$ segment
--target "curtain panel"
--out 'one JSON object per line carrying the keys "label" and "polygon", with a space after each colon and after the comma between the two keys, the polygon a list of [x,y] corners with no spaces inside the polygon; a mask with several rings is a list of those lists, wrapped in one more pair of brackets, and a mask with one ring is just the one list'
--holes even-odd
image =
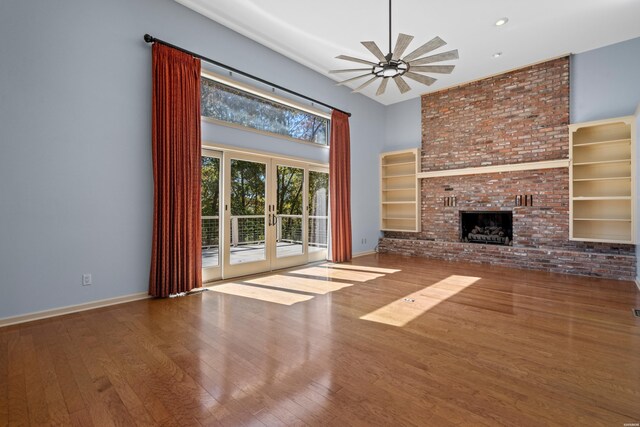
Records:
{"label": "curtain panel", "polygon": [[350,176],[350,139],[349,120],[347,115],[334,110],[332,113],[331,122],[330,155],[329,164],[330,178],[329,182],[330,188],[331,239],[331,258],[333,262],[345,262],[351,260],[352,256],[351,205],[350,190],[351,185]]}
{"label": "curtain panel", "polygon": [[201,140],[200,117],[200,60],[156,42],[152,49],[153,96],[152,101],[152,151],[154,186],[154,201],[152,251],[149,285],[149,294],[156,297],[165,297],[201,286],[201,208],[200,201],[201,171],[200,154]]}

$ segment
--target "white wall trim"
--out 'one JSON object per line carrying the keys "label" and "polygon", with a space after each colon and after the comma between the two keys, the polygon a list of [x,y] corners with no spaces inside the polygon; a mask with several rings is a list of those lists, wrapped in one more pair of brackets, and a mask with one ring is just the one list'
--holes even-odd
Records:
{"label": "white wall trim", "polygon": [[352,254],[352,258],[355,258],[373,254],[377,253],[376,252],[375,250],[368,250],[370,251],[365,251],[354,253]]}
{"label": "white wall trim", "polygon": [[63,307],[4,318],[0,319],[0,328],[2,327],[54,317],[104,307],[140,300],[151,298],[146,291],[138,293],[117,297],[93,301],[91,302]]}
{"label": "white wall trim", "polygon": [[569,167],[569,159],[558,159],[560,160],[555,160],[535,162],[521,163],[468,168],[444,170],[423,172],[417,173],[417,178],[427,178],[453,176],[481,174],[531,170],[558,168],[565,168]]}
{"label": "white wall trim", "polygon": [[635,281],[636,286],[640,292],[640,277],[637,277]]}
{"label": "white wall trim", "polygon": [[[246,154],[257,156],[294,161],[306,164],[313,167],[329,168],[329,164],[315,161],[311,159],[274,153],[272,152],[254,149],[239,147],[207,140],[202,140],[201,145],[202,149],[223,152],[230,152]],[[311,142],[306,144],[312,144]]]}

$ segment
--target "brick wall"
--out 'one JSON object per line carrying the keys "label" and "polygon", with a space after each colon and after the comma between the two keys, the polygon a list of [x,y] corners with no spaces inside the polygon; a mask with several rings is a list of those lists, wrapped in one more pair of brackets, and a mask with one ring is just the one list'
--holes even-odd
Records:
{"label": "brick wall", "polygon": [[447,90],[422,96],[422,171],[428,171],[560,159],[568,157],[569,91],[569,58],[565,57]]}
{"label": "brick wall", "polygon": [[[443,259],[490,263],[515,267],[624,279],[631,279],[635,271],[634,246],[569,241],[569,180],[567,168],[550,169],[421,179],[421,213],[422,231],[418,233],[385,232],[379,250]],[[562,159],[568,158],[569,85],[569,58],[562,58],[422,97],[422,171],[428,171]],[[506,247],[459,242],[459,216],[461,211],[504,210],[513,211],[513,246]],[[533,206],[515,207],[516,194],[531,194],[535,200]],[[456,196],[457,207],[444,207],[443,198]]]}

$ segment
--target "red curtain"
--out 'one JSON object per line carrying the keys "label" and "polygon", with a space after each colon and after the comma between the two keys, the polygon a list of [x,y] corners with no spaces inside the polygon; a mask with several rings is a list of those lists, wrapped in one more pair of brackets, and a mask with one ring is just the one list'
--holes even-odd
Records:
{"label": "red curtain", "polygon": [[201,141],[200,118],[200,59],[155,42],[153,49],[152,149],[154,184],[154,204],[152,250],[149,289],[149,294],[156,297],[165,297],[201,286],[201,209],[200,200],[201,172],[200,153]]}
{"label": "red curtain", "polygon": [[352,247],[350,182],[350,133],[348,115],[334,110],[332,113],[331,124],[330,153],[329,167],[330,173],[330,182],[331,245],[332,249],[331,258],[333,262],[345,262],[352,259]]}

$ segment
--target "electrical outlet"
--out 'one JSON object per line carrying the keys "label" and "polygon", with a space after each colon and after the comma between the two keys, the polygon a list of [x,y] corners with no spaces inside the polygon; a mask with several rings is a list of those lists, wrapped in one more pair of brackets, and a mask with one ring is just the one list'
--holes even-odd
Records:
{"label": "electrical outlet", "polygon": [[364,244],[362,245],[366,244],[367,240],[366,238],[362,238],[361,240],[361,244]]}
{"label": "electrical outlet", "polygon": [[89,274],[83,274],[82,277],[82,286],[87,286],[92,285],[92,276],[89,272]]}

